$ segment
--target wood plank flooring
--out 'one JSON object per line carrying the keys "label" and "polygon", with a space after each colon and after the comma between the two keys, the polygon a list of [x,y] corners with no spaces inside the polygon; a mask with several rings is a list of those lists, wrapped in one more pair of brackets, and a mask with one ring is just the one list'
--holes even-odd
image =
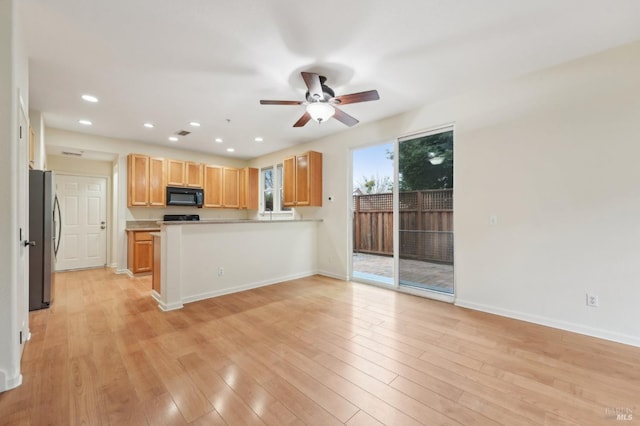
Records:
{"label": "wood plank flooring", "polygon": [[32,338],[23,355],[23,386],[0,394],[0,425],[351,425],[612,425],[619,413],[632,418],[624,424],[640,423],[640,349],[460,308],[379,288],[316,276],[186,305],[179,311],[161,312],[150,297],[151,277],[133,279],[101,269],[57,274],[54,304],[50,309],[30,313]]}

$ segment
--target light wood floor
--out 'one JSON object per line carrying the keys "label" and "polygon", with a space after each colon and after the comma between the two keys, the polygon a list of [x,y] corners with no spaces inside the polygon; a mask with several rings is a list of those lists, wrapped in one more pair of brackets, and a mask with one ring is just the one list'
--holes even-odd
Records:
{"label": "light wood floor", "polygon": [[255,424],[374,425],[460,424],[469,425],[615,424],[616,413],[632,414],[631,425],[640,422],[640,349],[476,312],[378,288],[320,277],[308,278],[186,305],[182,311],[160,312],[150,297],[150,278],[132,279],[103,270],[58,273],[54,307],[31,314],[32,337],[23,354],[24,385],[0,395],[0,424],[65,425],[94,424],[129,425],[251,425]]}

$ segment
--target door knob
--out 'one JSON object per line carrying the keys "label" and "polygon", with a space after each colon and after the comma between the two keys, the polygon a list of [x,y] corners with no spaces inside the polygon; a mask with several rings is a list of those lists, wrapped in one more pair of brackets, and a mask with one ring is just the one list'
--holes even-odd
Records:
{"label": "door knob", "polygon": [[36,242],[34,241],[24,240],[23,243],[25,247],[30,246],[36,246]]}
{"label": "door knob", "polygon": [[106,230],[106,226],[105,225],[101,225],[101,227],[100,228],[104,230],[105,228]]}

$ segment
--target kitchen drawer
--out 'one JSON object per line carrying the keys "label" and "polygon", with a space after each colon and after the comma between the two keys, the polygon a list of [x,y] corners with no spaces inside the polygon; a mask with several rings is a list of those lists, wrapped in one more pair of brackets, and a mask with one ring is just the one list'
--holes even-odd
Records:
{"label": "kitchen drawer", "polygon": [[143,231],[135,231],[134,234],[134,241],[152,241],[152,237],[150,233],[151,232]]}

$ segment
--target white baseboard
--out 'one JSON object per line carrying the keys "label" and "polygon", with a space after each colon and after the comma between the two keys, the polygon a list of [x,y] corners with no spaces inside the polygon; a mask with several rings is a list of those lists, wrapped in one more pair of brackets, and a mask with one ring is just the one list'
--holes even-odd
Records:
{"label": "white baseboard", "polygon": [[349,281],[349,277],[346,275],[341,275],[322,270],[317,270],[316,274],[344,281]]}
{"label": "white baseboard", "polygon": [[458,306],[511,318],[537,324],[598,338],[633,346],[640,347],[640,337],[614,332],[607,330],[590,327],[579,324],[516,311],[509,310],[494,306],[486,305],[459,299],[456,299],[455,305]]}
{"label": "white baseboard", "polygon": [[131,277],[133,277],[133,275],[130,270],[126,269],[116,269],[115,272],[117,274],[126,274],[130,276]]}
{"label": "white baseboard", "polygon": [[0,392],[8,391],[17,387],[22,384],[22,374],[18,374],[17,376],[9,378],[6,376],[6,372],[0,369]]}
{"label": "white baseboard", "polygon": [[276,284],[288,281],[311,276],[316,274],[313,272],[306,273],[296,274],[247,284],[239,286],[235,286],[210,292],[202,293],[181,298],[183,303],[190,303],[211,298],[257,288]]}
{"label": "white baseboard", "polygon": [[163,311],[171,311],[181,309],[184,307],[183,303],[178,302],[170,304],[166,304],[161,301],[158,301],[158,307]]}

